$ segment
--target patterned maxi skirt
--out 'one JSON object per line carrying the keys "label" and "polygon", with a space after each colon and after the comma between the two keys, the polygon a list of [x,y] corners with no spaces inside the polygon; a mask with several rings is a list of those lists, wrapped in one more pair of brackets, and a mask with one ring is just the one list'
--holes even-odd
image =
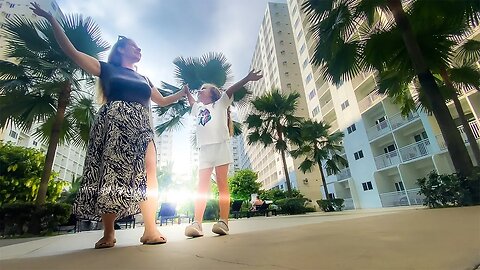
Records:
{"label": "patterned maxi skirt", "polygon": [[82,182],[72,210],[78,219],[101,221],[101,214],[110,213],[115,213],[117,219],[140,213],[139,202],[146,200],[146,179],[145,156],[148,143],[153,140],[154,135],[149,120],[149,110],[140,104],[121,101],[113,101],[102,106],[99,110],[91,130],[87,150]]}

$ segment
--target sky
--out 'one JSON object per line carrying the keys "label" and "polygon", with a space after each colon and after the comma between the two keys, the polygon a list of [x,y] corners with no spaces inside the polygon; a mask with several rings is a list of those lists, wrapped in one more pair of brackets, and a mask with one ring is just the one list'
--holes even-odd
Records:
{"label": "sky", "polygon": [[[148,76],[154,84],[159,85],[162,80],[176,85],[173,61],[177,57],[198,57],[209,52],[222,52],[232,65],[234,81],[241,80],[248,72],[259,31],[267,6],[267,2],[287,2],[280,0],[138,0],[133,1],[119,0],[56,0],[64,14],[78,13],[91,17],[99,26],[105,40],[112,45],[116,42],[118,35],[126,36],[134,40],[142,50],[142,59],[138,65],[138,72]],[[187,131],[183,130],[175,132],[174,139],[173,152],[174,170],[179,168],[181,162],[189,159],[190,138]]]}

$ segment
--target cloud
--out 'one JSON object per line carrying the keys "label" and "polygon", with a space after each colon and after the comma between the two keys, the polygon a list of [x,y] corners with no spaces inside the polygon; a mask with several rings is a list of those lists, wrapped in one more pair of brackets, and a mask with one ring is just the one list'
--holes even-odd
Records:
{"label": "cloud", "polygon": [[[93,18],[101,28],[104,39],[113,44],[119,35],[131,36],[142,49],[142,59],[139,65],[139,72],[149,77],[155,85],[159,85],[162,80],[175,84],[173,60],[179,56],[191,57],[200,56],[208,52],[223,52],[232,66],[232,72],[236,82],[247,74],[253,54],[259,31],[269,0],[146,0],[124,1],[102,0],[56,0],[64,13],[80,13]],[[173,143],[179,153],[189,154],[189,135],[181,135],[188,132],[180,133],[173,138],[180,138],[184,141]],[[177,156],[174,160],[182,160]],[[187,155],[183,158],[189,159]]]}

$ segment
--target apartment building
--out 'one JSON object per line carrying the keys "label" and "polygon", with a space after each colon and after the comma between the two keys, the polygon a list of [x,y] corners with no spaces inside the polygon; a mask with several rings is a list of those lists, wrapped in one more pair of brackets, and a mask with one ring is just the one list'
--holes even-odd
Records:
{"label": "apartment building", "polygon": [[[401,115],[399,106],[393,103],[391,99],[378,93],[377,82],[374,74],[361,74],[352,80],[344,82],[340,85],[332,85],[321,76],[320,70],[310,64],[310,59],[314,51],[314,41],[308,30],[309,25],[301,8],[302,0],[288,0],[289,14],[292,23],[292,30],[295,37],[295,45],[301,72],[303,87],[307,102],[308,113],[312,119],[326,121],[332,125],[331,131],[341,131],[345,132],[343,157],[348,160],[349,166],[336,175],[329,175],[325,172],[329,193],[338,198],[343,198],[347,209],[360,208],[372,208],[422,204],[423,198],[418,193],[417,179],[426,176],[432,169],[442,173],[454,172],[453,166],[438,125],[434,117],[419,111],[412,112],[405,116]],[[480,137],[480,92],[473,90],[463,92],[460,98],[465,113],[478,143]],[[448,104],[450,111],[468,147],[465,135],[458,119],[458,114],[452,104]],[[480,32],[478,28],[471,38],[480,39]]]}
{"label": "apartment building", "polygon": [[[262,23],[260,28],[252,61],[251,68],[263,71],[263,78],[257,82],[251,83],[250,88],[254,96],[260,96],[274,88],[279,89],[286,94],[295,91],[301,95],[296,115],[303,117],[308,117],[308,111],[302,82],[303,78],[300,69],[295,43],[296,35],[293,33],[287,4],[283,3],[269,3]],[[258,173],[258,180],[264,189],[280,188],[286,191],[286,182],[280,154],[271,147],[264,148],[261,144],[249,145],[246,140],[249,131],[244,130],[243,137],[236,146],[240,149],[239,163],[241,168],[250,168]],[[316,200],[321,198],[320,187],[321,180],[319,171],[315,169],[311,172],[304,174],[298,169],[301,159],[294,159],[287,153],[287,165],[292,187],[297,189],[308,198]],[[240,119],[245,119],[253,107],[247,107],[239,113]]]}

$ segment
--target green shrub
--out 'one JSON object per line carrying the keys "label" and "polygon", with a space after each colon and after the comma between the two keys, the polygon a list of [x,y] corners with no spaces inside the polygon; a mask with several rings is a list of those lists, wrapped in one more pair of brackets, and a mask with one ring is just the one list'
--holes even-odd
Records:
{"label": "green shrub", "polygon": [[304,205],[305,199],[303,198],[284,198],[286,199],[281,199],[276,201],[275,204],[280,208],[280,212],[286,214],[293,215],[298,214],[302,214],[306,213],[306,208]]}
{"label": "green shrub", "polygon": [[344,207],[344,199],[338,198],[334,199],[322,200],[318,200],[316,201],[320,208],[325,212],[338,211],[342,211]]}
{"label": "green shrub", "polygon": [[475,169],[472,175],[468,177],[463,177],[456,174],[446,174],[440,175],[433,171],[426,177],[418,179],[417,182],[420,187],[419,194],[425,195],[424,204],[425,205],[432,208],[454,206],[476,205],[480,203],[480,169],[476,168]]}
{"label": "green shrub", "polygon": [[[40,184],[41,175],[43,170],[45,158],[44,154],[38,150],[32,148],[28,148],[6,144],[0,141],[0,206],[4,204],[19,202],[33,202],[36,198]],[[58,174],[53,172],[48,185],[46,202],[56,202],[60,196],[63,189],[69,183],[65,181],[55,181],[54,179]]]}
{"label": "green shrub", "polygon": [[272,200],[274,203],[279,200],[287,198],[303,198],[303,196],[299,191],[294,189],[290,192],[281,190],[282,189],[270,189],[272,190],[262,191],[259,196],[262,200]]}
{"label": "green shrub", "polygon": [[36,230],[35,225],[40,224],[39,233],[43,234],[57,230],[58,226],[67,222],[71,213],[71,205],[60,203],[47,203],[39,207],[38,207],[32,202],[22,202],[18,203],[6,204],[0,206],[0,233],[3,235],[22,235],[26,233],[35,233]]}

